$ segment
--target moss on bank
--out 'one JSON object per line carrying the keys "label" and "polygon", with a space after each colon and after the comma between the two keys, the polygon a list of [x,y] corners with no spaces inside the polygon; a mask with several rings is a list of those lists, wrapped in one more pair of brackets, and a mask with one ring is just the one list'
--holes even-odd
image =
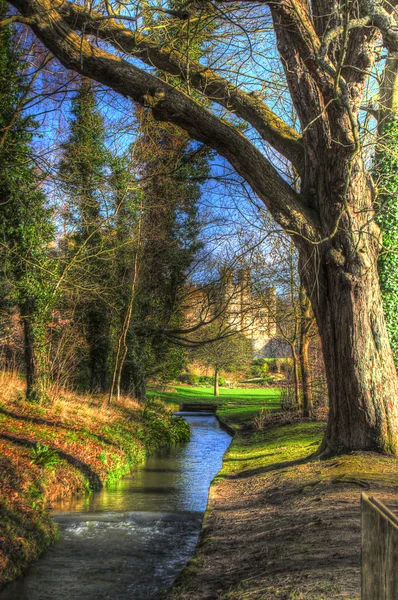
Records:
{"label": "moss on bank", "polygon": [[71,395],[58,398],[48,407],[26,403],[19,392],[20,382],[16,381],[14,393],[4,387],[0,400],[0,587],[19,576],[57,536],[57,529],[47,510],[55,500],[102,487],[120,478],[145,459],[147,455],[162,446],[172,445],[189,439],[189,429],[185,421],[172,416],[172,412],[158,399],[154,398],[143,408],[130,398],[123,398],[120,402],[109,407],[104,404],[104,397],[76,397]]}

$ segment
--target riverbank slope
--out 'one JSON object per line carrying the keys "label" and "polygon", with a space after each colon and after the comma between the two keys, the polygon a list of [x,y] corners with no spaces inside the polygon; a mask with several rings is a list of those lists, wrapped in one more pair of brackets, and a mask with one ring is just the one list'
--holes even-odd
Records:
{"label": "riverbank slope", "polygon": [[24,389],[23,382],[16,376],[2,374],[0,398],[0,587],[19,576],[57,536],[56,528],[47,511],[54,500],[101,487],[112,482],[129,472],[131,468],[143,461],[146,455],[159,447],[189,440],[189,428],[183,420],[173,417],[170,409],[157,399],[152,397],[144,408],[129,398],[122,398],[120,402],[107,407],[104,396],[59,395],[51,405],[42,406],[28,403],[23,399]]}
{"label": "riverbank slope", "polygon": [[[201,536],[195,555],[166,598],[170,600],[331,600],[337,599],[358,600],[360,596],[360,492],[366,491],[381,499],[394,510],[398,510],[398,462],[394,458],[368,453],[354,453],[321,461],[309,459],[320,443],[326,424],[322,421],[301,420],[292,415],[272,418],[258,430],[252,421],[240,427],[224,459],[223,468],[213,482]],[[223,418],[231,427],[238,428],[233,414],[224,414]]]}

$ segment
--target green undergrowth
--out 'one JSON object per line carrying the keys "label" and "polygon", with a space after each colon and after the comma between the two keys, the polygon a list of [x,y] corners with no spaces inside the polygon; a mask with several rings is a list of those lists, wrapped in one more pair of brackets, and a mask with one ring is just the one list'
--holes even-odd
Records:
{"label": "green undergrowth", "polygon": [[189,427],[183,419],[173,416],[171,410],[158,397],[152,397],[143,407],[131,399],[125,398],[109,407],[102,397],[75,397],[59,398],[51,405],[44,406],[28,404],[16,394],[12,397],[0,396],[0,587],[21,575],[24,571],[57,536],[57,530],[48,513],[48,507],[56,500],[77,493],[88,493],[105,485],[111,484],[144,461],[146,456],[160,447],[173,445],[189,440]]}
{"label": "green undergrowth", "polygon": [[280,405],[280,389],[276,388],[241,388],[231,389],[221,388],[219,397],[215,397],[212,393],[212,389],[190,386],[175,386],[172,391],[160,392],[150,392],[150,395],[157,395],[169,406],[176,410],[185,402],[196,402],[214,404],[220,405],[217,413],[222,420],[226,422],[229,426],[237,430],[243,426],[252,423],[253,419],[261,410],[265,408],[271,411],[275,411],[279,409]]}

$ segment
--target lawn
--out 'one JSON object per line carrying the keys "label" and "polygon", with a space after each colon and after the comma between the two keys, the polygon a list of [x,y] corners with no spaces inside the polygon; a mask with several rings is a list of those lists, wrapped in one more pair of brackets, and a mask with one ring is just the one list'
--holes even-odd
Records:
{"label": "lawn", "polygon": [[197,387],[191,386],[174,386],[171,391],[160,392],[155,390],[148,392],[149,397],[159,396],[166,404],[177,410],[183,402],[218,403],[220,407],[217,412],[220,417],[229,425],[237,429],[243,425],[253,420],[254,416],[265,408],[269,410],[278,410],[280,406],[280,389],[276,388],[238,388],[234,389],[224,388],[220,388],[220,397],[215,397],[212,392],[212,388]]}

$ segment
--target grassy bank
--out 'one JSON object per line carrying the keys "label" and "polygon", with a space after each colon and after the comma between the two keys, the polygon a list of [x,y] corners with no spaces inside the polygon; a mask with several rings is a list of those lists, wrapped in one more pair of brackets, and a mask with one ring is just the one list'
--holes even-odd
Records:
{"label": "grassy bank", "polygon": [[398,462],[394,458],[368,453],[354,453],[321,461],[311,458],[323,436],[325,422],[300,420],[297,416],[273,417],[260,431],[253,426],[254,411],[249,411],[252,424],[247,420],[242,428],[240,417],[235,421],[233,411],[224,413],[224,419],[237,430],[220,472],[213,482],[201,537],[196,553],[167,597],[171,600],[330,600],[338,599],[360,600],[360,516],[359,503],[361,490],[374,494],[393,509],[398,510]]}
{"label": "grassy bank", "polygon": [[189,439],[189,431],[184,421],[172,417],[170,409],[162,402],[152,397],[144,409],[128,397],[108,408],[101,397],[66,395],[56,398],[50,406],[31,405],[23,400],[23,384],[18,377],[1,374],[0,414],[0,586],[19,576],[57,536],[56,527],[46,511],[54,500],[76,493],[97,489],[121,477],[158,447]]}

